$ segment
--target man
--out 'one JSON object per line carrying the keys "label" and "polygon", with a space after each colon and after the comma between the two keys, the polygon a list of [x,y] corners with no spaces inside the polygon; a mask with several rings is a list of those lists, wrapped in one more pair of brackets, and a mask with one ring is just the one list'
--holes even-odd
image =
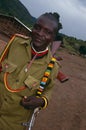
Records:
{"label": "man", "polygon": [[59,65],[60,64],[56,63],[54,57],[52,60],[52,56],[48,46],[52,43],[55,37],[58,27],[58,21],[54,18],[52,14],[49,13],[45,13],[38,18],[32,30],[32,34],[31,38],[26,37],[18,35],[15,35],[8,44],[1,56],[0,63],[1,61],[0,78],[0,130],[25,130],[26,128],[21,123],[26,122],[30,119],[34,109],[38,107],[42,108],[41,109],[46,107],[48,103],[51,96],[52,91],[54,84],[54,80],[56,77],[58,71]]}

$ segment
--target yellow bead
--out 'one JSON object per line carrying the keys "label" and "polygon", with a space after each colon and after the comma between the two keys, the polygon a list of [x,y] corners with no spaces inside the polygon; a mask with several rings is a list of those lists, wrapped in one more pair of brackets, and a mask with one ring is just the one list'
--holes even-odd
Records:
{"label": "yellow bead", "polygon": [[47,82],[48,78],[44,77],[42,78],[42,82]]}
{"label": "yellow bead", "polygon": [[44,76],[49,76],[51,74],[49,72],[45,72]]}
{"label": "yellow bead", "polygon": [[48,67],[53,68],[54,65],[51,63],[48,65]]}
{"label": "yellow bead", "polygon": [[39,90],[37,93],[37,94],[41,95],[42,94]]}
{"label": "yellow bead", "polygon": [[52,60],[53,61],[55,62],[56,60],[57,59],[53,57]]}

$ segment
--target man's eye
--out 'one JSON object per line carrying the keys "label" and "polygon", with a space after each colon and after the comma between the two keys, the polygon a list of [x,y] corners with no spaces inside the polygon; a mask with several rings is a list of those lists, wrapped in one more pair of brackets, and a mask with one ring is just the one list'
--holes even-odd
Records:
{"label": "man's eye", "polygon": [[51,35],[52,33],[52,32],[48,30],[44,31],[47,33],[45,34]]}

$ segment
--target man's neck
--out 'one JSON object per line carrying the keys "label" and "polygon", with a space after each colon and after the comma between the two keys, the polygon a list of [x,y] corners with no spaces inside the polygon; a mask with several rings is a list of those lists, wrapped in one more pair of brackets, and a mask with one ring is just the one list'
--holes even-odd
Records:
{"label": "man's neck", "polygon": [[31,46],[33,50],[37,53],[42,53],[48,50],[48,46],[46,49],[40,50],[38,47],[36,50],[31,42]]}

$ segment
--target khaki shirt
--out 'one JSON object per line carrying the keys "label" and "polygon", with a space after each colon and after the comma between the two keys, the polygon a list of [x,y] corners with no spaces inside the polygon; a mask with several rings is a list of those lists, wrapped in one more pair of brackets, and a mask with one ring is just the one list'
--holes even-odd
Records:
{"label": "khaki shirt", "polygon": [[[49,55],[44,56],[44,57],[39,59],[35,59],[29,68],[27,72],[26,69],[31,60],[31,48],[30,43],[31,39],[18,36],[16,36],[12,41],[12,42],[8,50],[8,52],[5,58],[2,62],[2,71],[0,74],[0,130],[25,130],[25,127],[20,124],[23,122],[27,122],[30,118],[32,114],[32,112],[34,111],[25,109],[24,107],[20,105],[20,100],[21,100],[23,96],[31,96],[36,94],[37,88],[39,88],[40,82],[46,69],[48,64],[50,61],[52,56],[51,55],[50,50],[48,54]],[[53,69],[49,78],[49,82],[42,95],[43,96],[45,96],[49,101],[52,91],[52,89],[54,85],[54,81],[58,71],[59,65],[56,63]]]}

